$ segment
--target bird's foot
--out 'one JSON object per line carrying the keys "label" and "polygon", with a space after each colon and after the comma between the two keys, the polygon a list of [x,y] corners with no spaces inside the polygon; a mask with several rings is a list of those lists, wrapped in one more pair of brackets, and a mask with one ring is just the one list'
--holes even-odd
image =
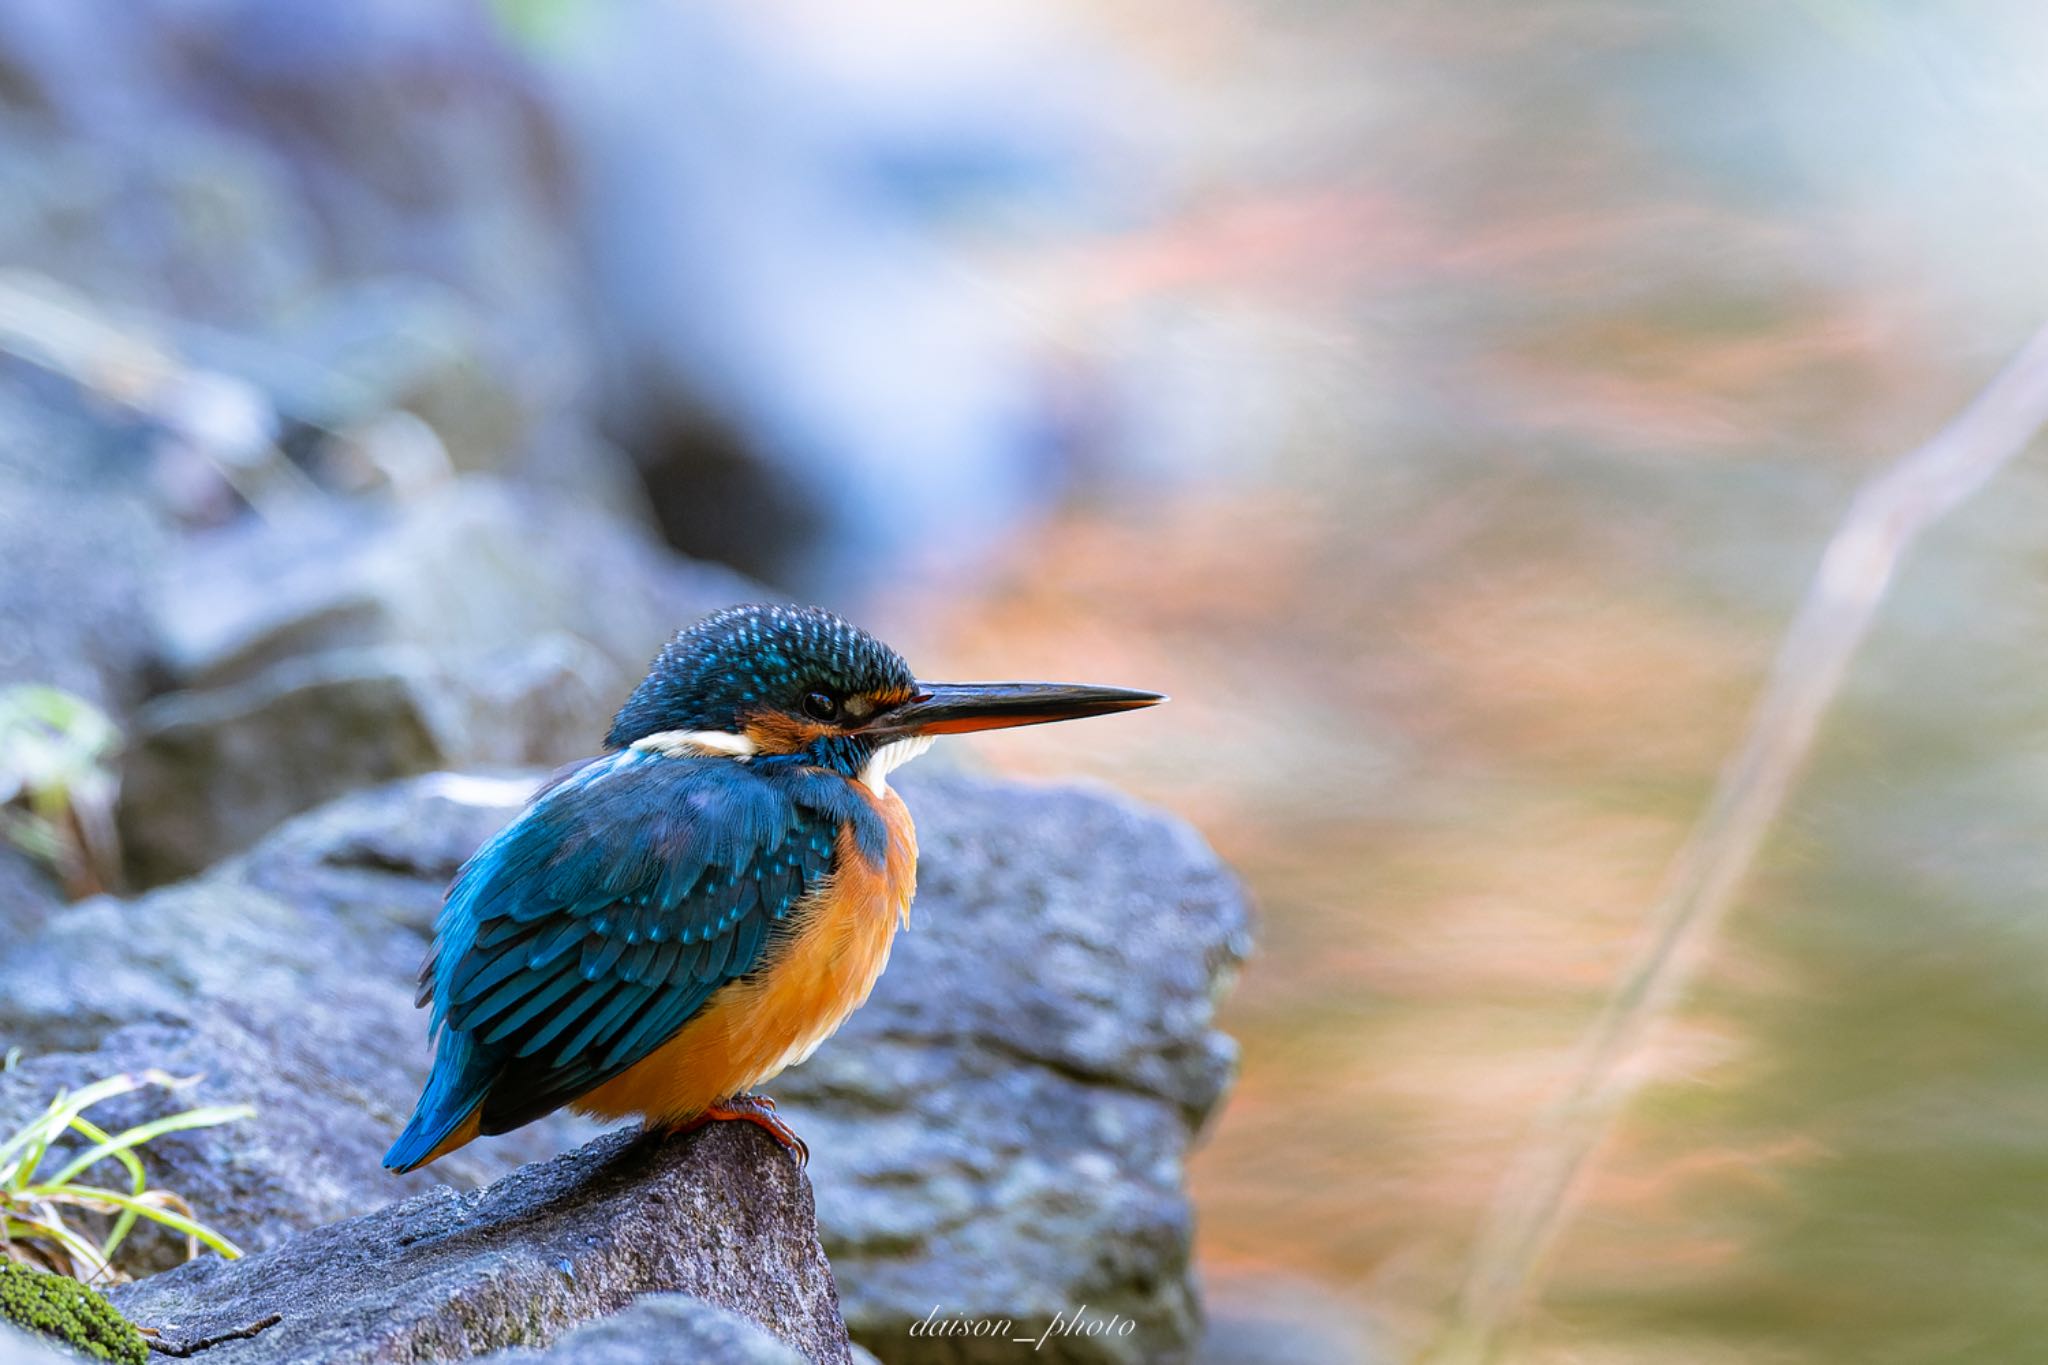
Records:
{"label": "bird's foot", "polygon": [[746,1121],[763,1129],[787,1151],[800,1170],[808,1166],[808,1145],[777,1115],[775,1102],[767,1096],[751,1094],[739,1094],[713,1105],[682,1125],[677,1131],[688,1132],[718,1121]]}

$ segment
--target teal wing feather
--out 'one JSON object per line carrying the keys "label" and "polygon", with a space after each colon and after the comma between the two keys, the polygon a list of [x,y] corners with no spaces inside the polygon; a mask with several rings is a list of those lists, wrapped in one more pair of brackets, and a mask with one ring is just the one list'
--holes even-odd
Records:
{"label": "teal wing feather", "polygon": [[413,1120],[385,1163],[409,1169],[474,1112],[484,1133],[506,1132],[553,1110],[629,1068],[674,1036],[720,987],[759,968],[808,892],[830,874],[840,830],[850,825],[861,853],[879,861],[886,834],[877,815],[838,775],[764,762],[680,758],[627,751],[596,760],[548,789],[463,867],[450,891],[422,977],[421,1004],[431,1004],[437,1063]]}

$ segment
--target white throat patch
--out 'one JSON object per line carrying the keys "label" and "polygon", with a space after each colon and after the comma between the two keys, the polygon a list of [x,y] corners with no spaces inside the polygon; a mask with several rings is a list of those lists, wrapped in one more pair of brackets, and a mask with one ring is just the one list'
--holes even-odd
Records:
{"label": "white throat patch", "polygon": [[929,749],[936,738],[931,735],[918,735],[895,740],[883,745],[875,750],[859,773],[859,779],[878,798],[888,794],[887,779],[889,773]]}
{"label": "white throat patch", "polygon": [[746,735],[718,730],[662,731],[643,737],[633,742],[632,749],[676,757],[729,757],[744,760],[755,755],[758,746]]}

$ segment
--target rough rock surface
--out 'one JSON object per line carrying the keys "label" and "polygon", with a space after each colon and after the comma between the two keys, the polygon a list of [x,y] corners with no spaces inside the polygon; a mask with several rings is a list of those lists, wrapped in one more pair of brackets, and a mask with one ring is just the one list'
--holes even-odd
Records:
{"label": "rough rock surface", "polygon": [[1249,946],[1247,909],[1237,882],[1189,827],[1099,788],[1041,787],[912,772],[900,784],[920,831],[920,887],[912,918],[873,997],[825,1049],[772,1087],[791,1123],[810,1141],[824,1240],[840,1276],[843,1308],[853,1337],[889,1363],[973,1359],[964,1341],[908,1331],[928,1315],[1007,1318],[1038,1333],[1060,1313],[1135,1321],[1131,1334],[1052,1336],[1034,1359],[1127,1361],[1173,1359],[1190,1350],[1201,1325],[1190,1277],[1191,1213],[1182,1185],[1185,1151],[1231,1079],[1235,1045],[1212,1027],[1213,1004]]}
{"label": "rough rock surface", "polygon": [[[1246,948],[1246,909],[1234,880],[1189,828],[1098,788],[1032,787],[912,770],[901,783],[921,830],[921,886],[912,922],[872,1000],[818,1056],[771,1087],[812,1148],[821,1224],[855,1337],[887,1362],[962,1359],[961,1342],[908,1331],[932,1311],[1043,1326],[1062,1311],[1131,1320],[1131,1334],[1050,1338],[1040,1354],[1062,1360],[1170,1359],[1187,1353],[1199,1326],[1189,1275],[1190,1212],[1181,1184],[1185,1151],[1229,1080],[1233,1048],[1212,1026],[1212,1003]],[[149,1064],[210,1073],[180,1104],[251,1098],[266,1110],[261,1123],[168,1138],[151,1151],[152,1173],[252,1247],[277,1247],[292,1231],[369,1210],[433,1177],[392,1181],[375,1167],[428,1061],[421,1017],[410,1006],[410,984],[445,883],[464,857],[516,810],[538,775],[431,776],[357,794],[302,817],[206,877],[127,902],[104,899],[75,907],[0,962],[0,1036],[87,1055],[29,1061],[0,1083],[0,1116],[47,1093],[53,1079]],[[564,1137],[546,1126],[477,1145],[434,1168],[444,1180],[486,1177]]]}
{"label": "rough rock surface", "polygon": [[480,1365],[674,1365],[678,1361],[714,1362],[718,1365],[804,1365],[805,1357],[748,1320],[702,1300],[683,1294],[652,1294],[636,1300],[623,1311],[570,1331],[545,1349],[514,1348],[488,1356]]}
{"label": "rough rock surface", "polygon": [[[184,1194],[206,1218],[248,1250],[276,1246],[300,1230],[361,1213],[445,1181],[473,1185],[590,1136],[594,1126],[565,1116],[466,1148],[427,1171],[394,1178],[379,1163],[424,1078],[430,1054],[410,987],[450,864],[486,835],[531,785],[525,780],[427,778],[405,786],[404,821],[384,805],[345,802],[286,829],[242,862],[129,902],[104,897],[62,910],[38,933],[0,955],[0,1040],[24,1050],[21,1064],[0,1076],[0,1128],[41,1108],[55,1091],[117,1073],[153,1068],[202,1080],[174,1095],[153,1089],[112,1101],[94,1114],[102,1122],[133,1123],[198,1104],[254,1103],[258,1120],[163,1137],[145,1157],[154,1182]],[[394,819],[393,837],[440,840],[426,867],[415,867],[349,818],[365,808]],[[180,1254],[169,1240],[139,1234],[122,1257],[130,1271],[161,1269]]]}
{"label": "rough rock surface", "polygon": [[507,1345],[545,1343],[569,1325],[617,1311],[644,1292],[678,1291],[752,1320],[785,1345],[822,1365],[848,1360],[829,1267],[818,1245],[808,1185],[778,1146],[755,1128],[727,1123],[676,1139],[650,1140],[622,1132],[466,1195],[443,1188],[366,1216],[311,1231],[274,1250],[233,1263],[208,1258],[114,1291],[117,1307],[176,1346],[188,1347],[276,1318],[255,1334],[205,1347],[210,1365],[256,1365],[260,1362],[368,1362],[461,1359]]}

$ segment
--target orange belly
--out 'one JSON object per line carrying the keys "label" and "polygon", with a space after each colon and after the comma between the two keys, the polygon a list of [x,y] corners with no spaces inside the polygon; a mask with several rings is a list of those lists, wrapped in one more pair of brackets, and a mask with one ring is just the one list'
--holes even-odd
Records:
{"label": "orange belly", "polygon": [[876,801],[889,833],[883,867],[873,868],[855,847],[849,830],[840,832],[834,876],[796,912],[798,928],[769,962],[747,979],[727,984],[668,1042],[628,1070],[576,1100],[572,1109],[607,1119],[639,1114],[658,1124],[677,1124],[695,1117],[715,1103],[758,1086],[809,1055],[866,999],[886,964],[896,928],[906,921],[915,886],[916,842],[908,812],[892,790]]}

